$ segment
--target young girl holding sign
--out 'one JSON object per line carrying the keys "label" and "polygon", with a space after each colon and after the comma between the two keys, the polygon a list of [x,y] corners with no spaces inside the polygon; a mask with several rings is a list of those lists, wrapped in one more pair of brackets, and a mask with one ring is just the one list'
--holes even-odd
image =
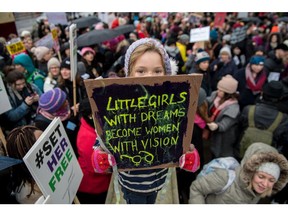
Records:
{"label": "young girl holding sign", "polygon": [[[135,77],[158,76],[171,75],[172,71],[169,57],[161,43],[154,39],[149,38],[145,38],[137,41],[130,45],[125,56],[125,71],[126,77]],[[161,190],[165,183],[168,172],[168,168],[159,168],[161,169],[140,170],[119,172],[118,177],[118,181],[121,186],[122,191],[127,204],[154,204],[156,200],[158,192]],[[115,165],[112,155],[109,155],[99,148],[97,148],[92,155],[93,166],[96,172],[105,172],[109,167],[108,161],[110,161],[110,165]],[[180,167],[189,171],[195,172],[200,167],[198,151],[193,147],[190,152],[185,154],[180,157]],[[190,158],[190,163],[188,166],[188,158]]]}

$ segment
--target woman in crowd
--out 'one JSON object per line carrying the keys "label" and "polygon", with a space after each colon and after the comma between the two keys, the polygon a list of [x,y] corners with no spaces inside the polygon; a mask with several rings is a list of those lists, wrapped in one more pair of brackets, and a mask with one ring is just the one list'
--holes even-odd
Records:
{"label": "woman in crowd", "polygon": [[212,122],[206,124],[211,132],[211,136],[210,139],[211,143],[210,147],[213,157],[217,158],[222,157],[234,156],[234,150],[233,148],[237,138],[237,128],[238,118],[240,111],[238,101],[238,94],[236,93],[238,82],[230,75],[226,75],[219,81],[217,86],[218,90],[213,92],[207,99],[209,106],[209,116]]}
{"label": "woman in crowd", "polygon": [[229,180],[228,170],[219,168],[199,178],[192,183],[190,189],[190,195],[189,204],[257,204],[261,198],[268,197],[281,191],[288,181],[288,161],[283,155],[278,153],[276,149],[264,143],[253,143],[247,150],[243,159],[242,159],[241,164],[235,170],[235,178],[231,185],[226,190],[219,193],[226,185]]}
{"label": "woman in crowd", "polygon": [[53,57],[48,61],[47,65],[48,71],[48,75],[45,79],[44,86],[44,92],[46,92],[54,88],[58,85],[58,79],[60,75],[60,63],[58,59],[54,57]]}
{"label": "woman in crowd", "polygon": [[252,56],[249,63],[246,67],[239,70],[235,73],[234,77],[238,82],[238,83],[239,99],[240,110],[243,110],[244,106],[251,105],[255,104],[256,98],[259,97],[263,86],[266,82],[267,80],[267,76],[264,67],[264,60],[265,60],[263,56],[259,56],[253,55],[255,56]]}
{"label": "woman in crowd", "polygon": [[6,78],[7,86],[7,93],[12,109],[11,109],[4,113],[4,119],[8,119],[5,123],[5,127],[7,130],[11,130],[17,126],[21,126],[28,125],[33,123],[38,105],[38,100],[42,93],[37,87],[37,86],[32,83],[30,84],[26,82],[24,74],[16,70],[9,72]]}

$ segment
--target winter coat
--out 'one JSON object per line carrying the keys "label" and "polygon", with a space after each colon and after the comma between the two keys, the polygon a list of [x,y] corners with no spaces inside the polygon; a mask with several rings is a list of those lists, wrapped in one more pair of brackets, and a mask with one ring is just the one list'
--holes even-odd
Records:
{"label": "winter coat", "polygon": [[280,77],[283,72],[284,74],[285,69],[285,65],[283,64],[282,59],[278,59],[275,54],[275,51],[272,51],[268,53],[268,58],[265,59],[264,63],[264,67],[267,72],[267,77],[269,77],[270,72],[275,72],[280,73],[279,76]]}
{"label": "winter coat", "polygon": [[[224,63],[220,61],[220,58],[218,58],[211,63],[210,68],[212,78],[211,82],[212,88],[213,91],[217,89],[217,84],[219,80],[221,80],[222,77],[228,74],[230,74],[232,77],[234,74],[238,69],[233,60],[232,58],[228,63],[224,64]],[[217,65],[217,68],[215,72],[214,70],[214,66]]]}
{"label": "winter coat", "polygon": [[57,88],[58,82],[57,84],[57,79],[49,78],[51,77],[46,77],[45,80],[43,88],[44,92],[46,92],[55,88],[56,86]]}
{"label": "winter coat", "polygon": [[30,106],[25,103],[25,98],[30,95],[34,93],[37,93],[40,97],[42,93],[37,86],[32,83],[33,84],[27,84],[28,87],[24,87],[22,93],[18,92],[22,99],[20,101],[18,98],[12,88],[8,84],[7,88],[7,92],[12,109],[11,109],[4,113],[4,119],[7,119],[7,122],[5,123],[5,127],[9,130],[14,128],[18,126],[22,126],[27,125],[32,123],[33,116],[36,114],[36,110],[38,106],[38,102],[34,103]]}
{"label": "winter coat", "polygon": [[78,161],[83,173],[84,174],[80,185],[78,191],[91,194],[99,194],[108,191],[108,189],[111,177],[111,174],[106,173],[102,174],[94,172],[91,161],[91,157],[93,150],[93,146],[95,142],[97,136],[94,128],[89,125],[82,117],[80,121],[81,123],[80,128],[77,137],[77,147],[79,156]]}
{"label": "winter coat", "polygon": [[[256,100],[260,95],[260,91],[258,94],[254,94],[251,89],[247,86],[246,80],[246,76],[245,74],[246,68],[243,68],[239,70],[234,74],[234,78],[238,81],[238,86],[237,91],[239,91],[240,97],[239,95],[239,100],[240,110],[243,110],[244,107],[248,105],[254,105],[256,101]],[[264,70],[260,73],[265,73],[265,68]]]}
{"label": "winter coat", "polygon": [[[168,171],[169,169],[163,188],[159,191],[158,192],[155,204],[179,204],[179,200],[177,184],[176,169],[174,168],[169,168]],[[117,200],[116,196],[115,195],[115,187],[114,182],[115,174],[113,173],[108,191],[105,204],[115,204]],[[120,184],[118,184],[117,190],[120,194],[120,198],[119,203],[121,204],[125,204],[126,202],[124,198],[123,199],[123,195]]]}
{"label": "winter coat", "polygon": [[[266,129],[271,126],[279,112],[276,106],[261,101],[260,103],[256,103],[255,108],[255,113],[254,118],[255,126],[260,129]],[[282,120],[278,127],[276,129],[273,134],[273,138],[272,145],[276,146],[280,144],[278,143],[283,143],[288,142],[288,138],[286,134],[288,133],[288,118],[287,114],[283,114]],[[251,106],[249,105],[244,108],[239,119],[239,128],[240,136],[241,138],[245,130],[248,126],[248,116],[249,110]]]}
{"label": "winter coat", "polygon": [[[240,113],[240,108],[238,103],[237,103],[227,106],[221,110],[217,117],[216,116],[215,123],[219,126],[218,130],[212,132],[210,140],[211,140],[211,145],[210,147],[212,152],[216,158],[219,157],[223,157],[234,156],[233,149],[234,146],[237,140],[238,130],[238,117]],[[213,102],[217,95],[217,91],[213,91],[210,97],[207,97],[207,100],[209,107],[210,112],[213,106]]]}
{"label": "winter coat", "polygon": [[207,175],[195,180],[191,185],[190,190],[190,196],[189,203],[192,204],[257,204],[261,197],[251,189],[250,183],[260,164],[267,162],[273,162],[279,165],[281,172],[280,176],[277,182],[274,184],[272,193],[275,194],[280,191],[288,183],[288,163],[285,157],[278,153],[276,149],[263,143],[253,143],[247,150],[241,162],[241,165],[236,168],[236,176],[232,184],[223,192],[219,194],[214,194],[222,190],[227,183],[229,178],[228,171],[224,169],[215,169],[215,171],[208,174]]}
{"label": "winter coat", "polygon": [[202,74],[203,76],[203,78],[201,84],[201,89],[202,87],[205,91],[208,97],[209,96],[210,96],[212,92],[211,81],[211,77],[209,69],[207,70],[209,71],[204,71],[200,69],[199,68],[196,72],[192,72],[192,74],[194,73],[198,74]]}
{"label": "winter coat", "polygon": [[31,58],[26,54],[20,54],[16,56],[15,57],[13,61],[14,64],[18,64],[25,68],[26,70],[24,74],[25,74],[26,81],[29,83],[33,83],[34,84],[43,92],[44,80],[46,76],[45,74],[34,66]]}
{"label": "winter coat", "polygon": [[175,60],[176,60],[178,68],[178,74],[186,73],[184,72],[186,71],[182,71],[182,67],[184,66],[184,62],[181,55],[179,50],[178,47],[170,47],[166,45],[165,44],[165,49],[167,52],[169,56],[170,57],[174,59]]}

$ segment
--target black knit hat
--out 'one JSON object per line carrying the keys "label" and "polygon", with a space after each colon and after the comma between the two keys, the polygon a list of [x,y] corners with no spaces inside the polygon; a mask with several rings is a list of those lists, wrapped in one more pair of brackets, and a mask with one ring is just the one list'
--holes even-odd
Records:
{"label": "black knit hat", "polygon": [[263,95],[264,99],[268,99],[270,98],[275,100],[276,99],[280,99],[282,97],[283,93],[283,86],[281,82],[279,81],[272,81],[264,85],[262,91],[263,91]]}
{"label": "black knit hat", "polygon": [[68,57],[64,59],[61,64],[61,69],[64,68],[71,70],[71,65],[70,58]]}
{"label": "black knit hat", "polygon": [[275,49],[275,50],[280,49],[284,51],[288,51],[288,48],[286,44],[282,43],[278,45]]}

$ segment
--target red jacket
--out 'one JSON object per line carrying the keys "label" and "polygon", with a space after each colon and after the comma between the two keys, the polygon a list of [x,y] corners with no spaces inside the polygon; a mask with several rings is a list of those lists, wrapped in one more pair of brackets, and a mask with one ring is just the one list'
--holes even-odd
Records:
{"label": "red jacket", "polygon": [[77,137],[77,147],[79,156],[78,161],[84,175],[79,188],[78,191],[86,193],[94,194],[98,194],[107,191],[108,189],[111,177],[111,174],[103,174],[95,173],[92,166],[91,157],[93,149],[92,148],[95,142],[97,136],[94,128],[89,125],[82,117],[81,120],[81,125]]}

